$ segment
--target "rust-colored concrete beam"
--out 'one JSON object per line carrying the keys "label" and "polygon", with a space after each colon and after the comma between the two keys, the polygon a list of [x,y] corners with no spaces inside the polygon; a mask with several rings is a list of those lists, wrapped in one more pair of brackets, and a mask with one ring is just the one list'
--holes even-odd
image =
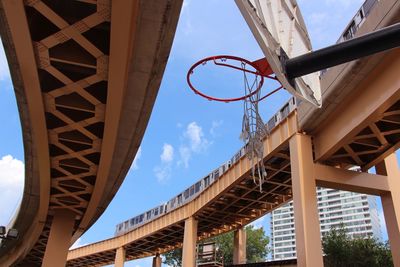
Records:
{"label": "rust-colored concrete beam", "polygon": [[374,195],[380,195],[390,191],[390,189],[388,181],[387,176],[383,175],[371,174],[363,172],[354,171],[318,164],[314,164],[314,177],[316,181],[317,186],[355,192],[364,193]]}

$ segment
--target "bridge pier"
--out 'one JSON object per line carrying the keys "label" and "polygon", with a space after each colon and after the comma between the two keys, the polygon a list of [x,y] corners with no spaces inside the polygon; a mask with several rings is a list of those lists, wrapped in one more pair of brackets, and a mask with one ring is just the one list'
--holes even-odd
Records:
{"label": "bridge pier", "polygon": [[157,253],[155,257],[153,257],[152,267],[161,267],[162,261],[162,260],[159,254]]}
{"label": "bridge pier", "polygon": [[317,206],[316,183],[314,176],[314,165],[312,151],[311,137],[301,134],[296,134],[289,140],[292,180],[293,202],[294,208],[297,263],[298,266],[313,266],[318,267],[323,265],[322,247],[321,243],[319,221]]}
{"label": "bridge pier", "polygon": [[42,267],[64,267],[66,263],[68,251],[71,244],[72,233],[75,220],[75,215],[71,210],[59,209],[61,210],[56,210],[52,220],[48,241],[46,247],[45,253],[43,258]]}
{"label": "bridge pier", "polygon": [[246,240],[247,238],[245,229],[243,227],[234,231],[234,243],[233,260],[233,264],[245,264],[246,262]]}
{"label": "bridge pier", "polygon": [[396,157],[394,153],[390,155],[383,161],[376,166],[376,170],[377,174],[386,175],[387,177],[389,188],[390,191],[383,194],[381,194],[381,199],[383,211],[386,223],[386,226],[392,254],[393,262],[395,267],[400,267],[400,253],[399,255],[400,247],[400,173]]}
{"label": "bridge pier", "polygon": [[113,266],[118,267],[122,267],[124,266],[125,258],[125,251],[124,247],[120,247],[116,249],[115,260],[115,265]]}
{"label": "bridge pier", "polygon": [[197,231],[197,224],[198,224],[197,220],[193,217],[189,217],[189,218],[185,220],[184,237],[183,243],[182,260],[182,266],[189,267],[195,267],[196,265],[196,253]]}

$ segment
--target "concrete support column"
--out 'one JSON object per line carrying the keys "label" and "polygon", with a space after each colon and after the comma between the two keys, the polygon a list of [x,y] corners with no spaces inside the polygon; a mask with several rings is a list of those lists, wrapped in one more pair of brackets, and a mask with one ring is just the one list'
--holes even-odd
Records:
{"label": "concrete support column", "polygon": [[124,266],[125,258],[125,251],[124,247],[120,247],[118,248],[117,248],[115,256],[115,262],[114,266],[117,267],[122,267]]}
{"label": "concrete support column", "polygon": [[395,154],[392,154],[383,161],[376,166],[376,170],[377,174],[385,175],[387,176],[390,192],[385,193],[381,195],[381,200],[390,244],[394,266],[396,267],[400,267],[400,199],[400,172],[398,166],[397,160]]}
{"label": "concrete support column", "polygon": [[155,257],[153,258],[152,267],[161,267],[162,261],[162,260],[159,254],[157,253]]}
{"label": "concrete support column", "polygon": [[240,228],[234,231],[234,243],[233,260],[233,264],[245,264],[246,262],[246,238],[247,240],[246,232],[244,228]]}
{"label": "concrete support column", "polygon": [[312,266],[316,267],[323,266],[323,260],[318,211],[317,207],[316,184],[314,176],[314,165],[312,153],[312,148],[311,137],[300,134],[296,134],[289,140],[290,148],[290,155],[292,179],[293,203],[294,208],[295,226],[297,261],[297,266]]}
{"label": "concrete support column", "polygon": [[59,209],[61,210],[56,210],[52,221],[48,241],[46,247],[45,253],[43,258],[42,267],[64,267],[66,264],[68,250],[71,245],[71,241],[73,228],[75,219],[75,215],[72,211],[68,210],[63,210]]}
{"label": "concrete support column", "polygon": [[195,267],[196,265],[196,252],[197,230],[197,223],[198,223],[196,219],[192,217],[190,217],[185,221],[184,238],[183,242],[182,261],[182,266],[189,267]]}

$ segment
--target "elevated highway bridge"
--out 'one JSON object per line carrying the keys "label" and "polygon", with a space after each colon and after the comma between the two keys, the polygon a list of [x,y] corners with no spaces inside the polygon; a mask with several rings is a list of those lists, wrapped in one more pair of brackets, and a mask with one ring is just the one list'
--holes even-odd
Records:
{"label": "elevated highway bridge", "polygon": [[[100,266],[113,263],[122,267],[124,261],[155,255],[180,247],[184,249],[184,266],[194,266],[195,247],[196,241],[236,229],[236,262],[243,260],[243,246],[238,245],[243,237],[242,227],[290,200],[294,199],[298,262],[299,266],[322,266],[322,258],[315,191],[315,185],[381,195],[392,251],[400,251],[400,181],[396,178],[400,175],[393,152],[398,148],[400,139],[400,79],[397,74],[400,67],[400,50],[396,49],[329,69],[321,78],[324,108],[316,110],[303,103],[276,127],[264,141],[265,156],[264,161],[269,177],[261,193],[250,175],[252,166],[246,157],[237,162],[214,183],[191,202],[123,235],[105,240],[70,251],[67,256],[67,249],[102,213],[121,184],[139,145],[157,92],[168,56],[182,1],[75,1],[77,6],[64,6],[62,1],[33,0],[23,1],[2,0],[0,9],[2,38],[10,65],[22,121],[26,164],[26,185],[22,205],[13,225],[21,230],[21,239],[10,242],[0,250],[0,265],[42,266],[62,266],[68,258],[67,266]],[[400,21],[400,2],[393,0],[379,1],[357,33],[362,34]],[[378,175],[349,171],[347,167],[355,165],[367,169],[375,165]],[[400,266],[400,259],[398,253],[393,253],[395,266]],[[148,31],[158,33],[149,36]]]}
{"label": "elevated highway bridge", "polygon": [[13,227],[19,229],[20,239],[4,241],[0,249],[0,266],[61,266],[65,264],[68,249],[102,214],[122,183],[140,144],[157,94],[169,54],[183,1],[95,0],[72,1],[34,0],[0,0],[1,36],[9,64],[22,124],[25,159],[25,188],[21,206],[13,221]]}

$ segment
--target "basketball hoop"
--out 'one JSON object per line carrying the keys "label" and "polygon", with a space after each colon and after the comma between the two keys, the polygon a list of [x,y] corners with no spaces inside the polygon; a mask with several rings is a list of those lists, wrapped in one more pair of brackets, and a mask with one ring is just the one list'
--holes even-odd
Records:
{"label": "basketball hoop", "polygon": [[[189,86],[194,93],[199,95],[211,101],[216,101],[228,103],[237,101],[244,100],[255,94],[260,90],[264,83],[265,78],[280,82],[275,76],[272,76],[273,73],[268,63],[265,58],[252,62],[242,58],[234,56],[226,55],[219,55],[202,59],[192,65],[187,74],[187,82]],[[232,98],[220,98],[211,96],[206,94],[195,88],[191,81],[191,78],[194,73],[196,68],[207,65],[208,62],[212,62],[217,66],[226,67],[234,69],[255,75],[255,78],[259,77],[260,81],[258,82],[258,86],[253,90],[251,94],[247,94],[240,97]],[[273,93],[282,88],[282,85],[271,92],[263,96],[260,100],[264,99]],[[252,67],[255,71],[246,68],[249,66]],[[228,64],[231,60],[232,64]]]}
{"label": "basketball hoop", "polygon": [[[267,129],[264,124],[258,110],[258,103],[282,88],[282,86],[277,78],[273,75],[273,71],[265,58],[252,62],[242,58],[228,55],[220,55],[218,56],[208,57],[201,60],[194,64],[189,70],[187,74],[187,81],[190,88],[197,94],[211,101],[216,101],[228,103],[242,100],[244,103],[244,112],[242,124],[242,131],[239,138],[245,143],[247,158],[251,161],[252,169],[252,176],[255,183],[259,185],[261,192],[263,183],[267,178],[267,173],[263,162],[264,154],[263,138],[269,134]],[[227,98],[221,98],[208,95],[195,88],[191,81],[191,77],[195,73],[195,69],[205,65],[210,62],[219,67],[226,67],[241,71],[243,72],[244,90],[244,95],[239,97]],[[263,96],[261,96],[261,90],[265,79],[270,79],[278,82],[279,86]],[[254,75],[254,80],[251,82],[247,75]],[[258,183],[256,179],[256,165],[257,171]]]}

